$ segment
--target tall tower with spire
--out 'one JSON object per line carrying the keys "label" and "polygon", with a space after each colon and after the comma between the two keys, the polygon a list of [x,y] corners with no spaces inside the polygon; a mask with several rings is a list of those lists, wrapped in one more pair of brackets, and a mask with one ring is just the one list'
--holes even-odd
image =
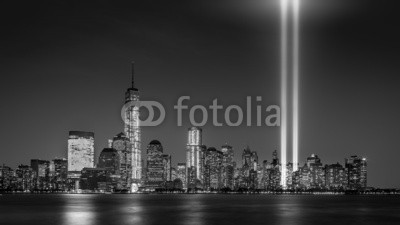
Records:
{"label": "tall tower with spire", "polygon": [[[139,107],[133,106],[126,110],[125,115],[125,124],[124,131],[129,140],[131,144],[131,149],[132,155],[131,153],[132,161],[131,159],[132,167],[131,165],[132,171],[132,183],[140,183],[141,176],[142,172],[141,157],[141,131],[139,121]],[[134,62],[132,62],[132,80],[131,87],[126,90],[125,97],[125,104],[132,101],[139,101],[140,94],[138,89],[135,88],[134,79]]]}

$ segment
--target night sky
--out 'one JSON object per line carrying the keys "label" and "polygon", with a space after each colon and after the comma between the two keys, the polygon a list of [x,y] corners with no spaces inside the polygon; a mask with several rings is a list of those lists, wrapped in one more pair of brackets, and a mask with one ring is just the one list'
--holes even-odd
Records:
{"label": "night sky", "polygon": [[[79,1],[18,1],[12,5],[1,3],[0,80],[1,119],[0,124],[1,149],[0,162],[13,167],[21,163],[26,164],[33,158],[50,159],[67,156],[68,130],[95,131],[95,151],[96,161],[101,150],[107,146],[107,140],[123,130],[120,110],[124,102],[124,93],[130,85],[130,61],[136,61],[136,86],[141,92],[141,99],[160,101],[166,109],[166,119],[161,126],[142,128],[142,151],[152,139],[158,139],[163,145],[165,153],[172,154],[173,165],[185,161],[185,148],[189,124],[188,110],[184,111],[182,127],[176,127],[176,112],[173,108],[179,96],[186,95],[192,98],[186,102],[189,106],[197,104],[209,106],[215,98],[225,107],[233,103],[245,109],[247,96],[252,96],[254,108],[256,95],[262,97],[261,107],[280,103],[279,52],[279,1],[255,0],[198,1],[131,1],[125,4],[112,1],[95,1],[83,3]],[[317,153],[324,163],[344,163],[344,158],[354,154],[368,158],[368,185],[378,187],[400,187],[400,181],[396,175],[400,168],[398,161],[400,154],[400,60],[400,24],[397,1],[373,0],[302,0],[301,18],[300,91],[300,149],[299,160],[302,165],[310,153]],[[209,110],[209,122],[203,128],[204,145],[218,147],[226,143],[233,146],[238,160],[245,145],[258,152],[260,162],[265,159],[271,160],[272,151],[280,148],[279,127],[247,127],[245,123],[238,127],[213,127]],[[218,121],[223,122],[223,110]]]}

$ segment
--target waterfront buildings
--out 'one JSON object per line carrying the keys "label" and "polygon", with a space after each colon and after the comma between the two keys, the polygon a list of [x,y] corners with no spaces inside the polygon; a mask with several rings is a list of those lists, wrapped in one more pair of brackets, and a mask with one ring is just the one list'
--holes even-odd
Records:
{"label": "waterfront buildings", "polygon": [[222,186],[222,169],[223,153],[213,147],[209,147],[204,153],[204,171],[203,176],[204,180],[203,187],[206,190],[217,190],[221,188]]}
{"label": "waterfront buildings", "polygon": [[348,188],[352,190],[356,190],[365,189],[367,186],[367,163],[366,158],[361,158],[355,155],[345,159],[345,167],[347,171],[348,183]]}
{"label": "waterfront buildings", "polygon": [[[142,166],[141,143],[141,130],[139,122],[139,107],[135,105],[131,105],[126,109],[124,117],[124,131],[131,144],[129,147],[131,154],[131,162],[132,174],[131,172],[132,183],[135,183],[135,185],[139,185],[141,180],[142,172]],[[126,90],[125,95],[125,105],[131,104],[139,101],[140,95],[139,90],[135,87],[134,78],[134,65],[132,62],[132,80],[131,87]]]}
{"label": "waterfront buildings", "polygon": [[152,140],[147,147],[147,167],[146,165],[147,175],[146,186],[150,188],[150,187],[154,189],[155,188],[161,187],[162,184],[164,180],[164,167],[162,155],[163,153],[163,148],[161,144],[158,140]]}
{"label": "waterfront buildings", "polygon": [[182,188],[187,189],[187,185],[186,170],[187,172],[186,167],[186,163],[178,163],[177,166],[176,171],[177,169],[177,179],[180,179],[182,183]]}
{"label": "waterfront buildings", "polygon": [[221,179],[222,184],[224,188],[228,188],[232,190],[233,190],[234,186],[234,170],[235,166],[234,157],[234,152],[232,147],[226,144],[221,147],[222,157]]}
{"label": "waterfront buildings", "polygon": [[111,147],[117,151],[119,163],[119,168],[118,175],[120,176],[119,181],[118,189],[126,189],[126,190],[130,189],[131,185],[132,175],[132,150],[131,143],[128,137],[122,132],[113,137],[113,138],[109,145],[113,146]]}
{"label": "waterfront buildings", "polygon": [[205,149],[202,145],[202,129],[196,127],[192,127],[188,129],[188,134],[186,150],[186,169],[187,183],[192,185],[204,182],[203,181],[202,172],[203,169],[202,166],[202,158],[203,158],[202,154]]}
{"label": "waterfront buildings", "polygon": [[[68,171],[71,173],[79,173],[84,168],[94,168],[94,132],[76,131],[70,131],[68,141]],[[34,170],[36,168],[32,167]]]}

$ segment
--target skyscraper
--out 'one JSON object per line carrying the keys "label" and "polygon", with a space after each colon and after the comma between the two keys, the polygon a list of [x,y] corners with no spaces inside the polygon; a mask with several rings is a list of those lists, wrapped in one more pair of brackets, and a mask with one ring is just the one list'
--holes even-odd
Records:
{"label": "skyscraper", "polygon": [[226,144],[222,146],[221,150],[223,157],[222,162],[222,166],[221,177],[223,186],[227,188],[233,189],[234,187],[234,159],[233,161],[234,153],[232,147]]}
{"label": "skyscraper", "polygon": [[24,191],[27,191],[32,189],[33,187],[34,189],[33,176],[34,178],[33,172],[31,167],[27,165],[24,165],[20,164],[16,170],[15,173],[16,173],[17,181],[17,189]]}
{"label": "skyscraper", "polygon": [[203,185],[204,189],[219,189],[222,187],[221,170],[223,158],[223,154],[222,152],[217,150],[213,147],[209,147],[205,152],[204,159],[205,157],[204,170],[204,181]]}
{"label": "skyscraper", "polygon": [[[142,169],[141,160],[141,131],[139,121],[139,106],[130,106],[125,112],[124,131],[131,143],[131,149],[132,155],[131,153],[132,161],[131,159],[132,175],[131,173],[132,178],[132,182],[133,182],[139,185],[142,173],[141,171]],[[140,94],[138,89],[134,85],[134,63],[132,63],[132,80],[131,87],[126,90],[125,95],[125,104],[132,102],[136,102],[139,101]]]}
{"label": "skyscraper", "polygon": [[359,157],[355,155],[345,159],[345,167],[347,171],[348,183],[348,188],[352,189],[353,190],[361,190],[366,188],[367,186],[367,163],[366,158],[359,158]]}
{"label": "skyscraper", "polygon": [[187,188],[186,175],[186,164],[184,163],[178,163],[177,166],[177,178],[181,180],[182,182],[183,188],[185,189]]}
{"label": "skyscraper", "polygon": [[196,127],[192,127],[188,129],[188,138],[186,150],[186,162],[187,170],[186,174],[188,183],[192,183],[194,184],[197,180],[201,182],[203,182],[202,175],[202,154],[201,150],[202,140],[202,129]]}
{"label": "skyscraper", "polygon": [[118,173],[119,175],[120,169],[120,157],[117,150],[112,148],[104,148],[100,154],[98,164],[98,168],[103,168],[108,170],[113,174]]}
{"label": "skyscraper", "polygon": [[130,188],[131,184],[132,174],[132,152],[131,143],[130,141],[123,132],[122,132],[114,136],[114,137],[111,144],[112,148],[116,150],[119,156],[119,172],[120,178],[118,188],[125,189],[126,189]]}
{"label": "skyscraper", "polygon": [[69,131],[68,148],[68,172],[80,172],[84,167],[90,168],[94,168],[94,132],[73,131]]}
{"label": "skyscraper", "polygon": [[7,166],[3,165],[4,166],[0,166],[0,190],[11,189],[12,187],[12,182],[14,175],[14,170]]}
{"label": "skyscraper", "polygon": [[163,152],[163,148],[161,144],[158,140],[152,140],[147,147],[147,168],[146,166],[147,174],[147,179],[146,186],[149,188],[157,188],[161,187],[161,186],[164,181],[164,169]]}
{"label": "skyscraper", "polygon": [[309,176],[310,180],[310,184],[311,188],[321,188],[325,187],[325,175],[324,168],[319,157],[315,154],[311,154],[311,156],[307,158],[307,162],[306,163],[310,173]]}
{"label": "skyscraper", "polygon": [[335,189],[346,188],[347,186],[347,176],[345,168],[340,164],[336,163],[337,164],[325,165],[325,182],[326,188],[334,190]]}
{"label": "skyscraper", "polygon": [[48,187],[49,181],[49,176],[50,170],[49,165],[50,167],[50,162],[46,160],[34,159],[32,159],[31,162],[31,167],[34,174],[35,180],[34,178],[35,185],[37,189],[44,189]]}
{"label": "skyscraper", "polygon": [[52,163],[54,166],[53,182],[55,186],[55,188],[60,189],[62,190],[66,188],[66,184],[68,173],[68,163],[67,159],[63,158],[57,158],[52,160]]}
{"label": "skyscraper", "polygon": [[242,154],[242,170],[241,175],[242,177],[240,186],[243,188],[255,188],[257,185],[257,181],[258,161],[258,156],[256,152],[257,151],[251,151],[248,145],[243,151]]}
{"label": "skyscraper", "polygon": [[162,157],[163,165],[163,178],[164,182],[167,181],[172,181],[171,178],[171,155],[167,154],[164,154],[160,157]]}

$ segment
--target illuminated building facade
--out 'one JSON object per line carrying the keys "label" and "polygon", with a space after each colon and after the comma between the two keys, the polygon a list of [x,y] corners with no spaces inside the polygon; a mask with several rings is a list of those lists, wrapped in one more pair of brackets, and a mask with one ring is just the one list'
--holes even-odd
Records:
{"label": "illuminated building facade", "polygon": [[282,174],[280,162],[278,156],[278,154],[276,150],[274,150],[272,154],[272,160],[271,164],[266,165],[267,173],[267,177],[265,178],[266,182],[266,186],[267,190],[276,190],[281,188],[281,177],[282,179],[281,172]]}
{"label": "illuminated building facade", "polygon": [[307,158],[306,164],[309,169],[310,187],[311,188],[322,189],[324,186],[325,188],[325,173],[324,168],[318,155],[314,154],[311,155],[311,156]]}
{"label": "illuminated building facade", "polygon": [[202,164],[202,157],[203,159],[202,152],[202,129],[196,127],[192,127],[188,129],[188,139],[186,149],[186,168],[187,182],[193,184],[200,182],[203,182],[202,171],[203,171]]}
{"label": "illuminated building facade", "polygon": [[118,189],[126,189],[130,188],[131,184],[132,170],[132,152],[131,143],[128,137],[122,132],[118,134],[112,139],[112,140],[111,144],[112,148],[116,150],[118,154],[119,158],[119,176],[120,174]]}
{"label": "illuminated building facade", "polygon": [[222,186],[221,171],[223,158],[223,154],[222,152],[217,150],[213,147],[209,147],[205,152],[204,157],[205,158],[204,163],[204,176],[203,174],[204,181],[203,185],[204,189],[209,190],[216,190],[221,188]]}
{"label": "illuminated building facade", "polygon": [[257,188],[258,184],[258,156],[256,151],[251,151],[248,145],[243,151],[242,154],[242,166],[240,176],[240,182],[239,186],[242,188],[249,188],[253,189]]}
{"label": "illuminated building facade", "polygon": [[171,155],[165,154],[164,154],[160,157],[162,157],[163,165],[163,181],[172,181],[171,174]]}
{"label": "illuminated building facade", "polygon": [[356,190],[365,189],[367,186],[367,163],[366,158],[359,158],[359,157],[355,155],[345,159],[345,167],[347,171],[348,183],[348,188],[352,190]]}
{"label": "illuminated building facade", "polygon": [[31,162],[31,167],[34,174],[34,176],[35,188],[40,189],[44,189],[49,188],[49,183],[50,179],[50,161],[37,159],[32,159]]}
{"label": "illuminated building facade", "polygon": [[147,147],[147,166],[146,168],[147,172],[146,187],[151,188],[157,188],[161,187],[164,181],[164,169],[163,148],[161,144],[158,140],[152,140]]}
{"label": "illuminated building facade", "polygon": [[66,184],[68,173],[68,163],[67,159],[63,158],[56,158],[58,159],[53,159],[51,163],[54,167],[54,171],[51,179],[55,189],[62,190],[66,189]]}
{"label": "illuminated building facade", "polygon": [[222,155],[222,161],[221,176],[223,187],[233,189],[234,187],[234,152],[232,146],[227,145],[223,145],[221,149]]}
{"label": "illuminated building facade", "polygon": [[94,132],[73,131],[69,131],[68,148],[68,172],[80,172],[84,168],[94,168]]}
{"label": "illuminated building facade", "polygon": [[177,175],[177,169],[175,167],[171,167],[171,181],[173,181],[178,178]]}
{"label": "illuminated building facade", "polygon": [[287,189],[292,189],[293,187],[293,163],[288,162],[286,166],[286,181]]}
{"label": "illuminated building facade", "polygon": [[186,189],[187,188],[186,173],[187,169],[186,171],[186,164],[184,163],[178,163],[177,166],[176,171],[177,169],[177,178],[181,180],[182,184],[182,188]]}
{"label": "illuminated building facade", "polygon": [[338,189],[346,189],[347,185],[347,174],[345,169],[341,164],[337,163],[336,164],[326,165],[325,168],[325,182],[326,188],[333,190]]}
{"label": "illuminated building facade", "polygon": [[[139,184],[141,179],[142,173],[141,145],[141,131],[139,121],[139,106],[130,106],[125,112],[125,116],[124,131],[130,141],[131,145],[130,147],[132,152],[131,157],[131,162],[132,172],[131,177],[133,183]],[[132,102],[138,102],[139,100],[140,94],[138,89],[134,87],[134,65],[132,62],[132,84],[130,88],[128,88],[125,94],[125,104]]]}
{"label": "illuminated building facade", "polygon": [[34,184],[33,181],[34,175],[32,169],[29,165],[23,165],[21,163],[15,171],[16,176],[17,180],[17,190],[24,191],[28,191],[34,188]]}
{"label": "illuminated building facade", "polygon": [[0,166],[0,190],[11,190],[13,185],[14,171],[10,167],[3,165],[4,166]]}

